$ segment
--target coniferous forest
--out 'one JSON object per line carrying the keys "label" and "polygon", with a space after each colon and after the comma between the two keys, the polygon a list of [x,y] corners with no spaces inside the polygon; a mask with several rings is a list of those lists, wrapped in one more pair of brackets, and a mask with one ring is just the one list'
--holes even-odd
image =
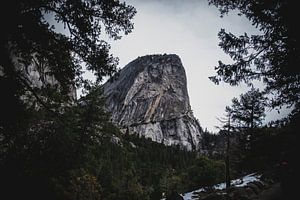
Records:
{"label": "coniferous forest", "polygon": [[[218,8],[222,16],[236,10],[259,28],[262,34],[237,36],[222,29],[218,34],[220,40],[219,47],[234,60],[230,65],[219,61],[215,69],[216,75],[209,78],[218,85],[220,82],[235,86],[245,82],[249,87],[249,91],[234,98],[220,115],[217,133],[201,130],[202,136],[199,150],[189,151],[178,145],[167,146],[161,143],[154,142],[148,138],[122,132],[110,119],[110,114],[105,108],[105,98],[103,94],[102,81],[107,77],[115,77],[118,73],[118,59],[110,54],[110,44],[102,38],[104,34],[117,41],[134,30],[133,19],[137,12],[133,6],[118,0],[57,0],[53,1],[35,0],[10,0],[1,6],[1,10],[0,65],[0,199],[17,199],[136,200],[184,199],[178,195],[204,187],[208,194],[194,198],[201,199],[278,199],[283,200],[295,199],[298,150],[300,80],[299,61],[299,31],[292,21],[296,19],[297,7],[290,0],[254,1],[208,0],[209,5]],[[251,173],[260,173],[265,190],[272,188],[276,183],[280,186],[275,197],[266,197],[257,192],[255,197],[229,195],[236,192],[230,181]],[[291,113],[285,118],[263,124],[267,109],[278,109],[282,107],[292,108]],[[57,32],[47,19],[50,15],[58,23],[64,25],[67,33]],[[215,194],[214,185],[226,182],[226,195]],[[83,71],[90,71],[97,78],[94,83],[83,76]],[[265,89],[255,89],[252,84],[254,80],[261,80],[265,85]],[[75,94],[78,88],[83,88],[83,94],[79,97]]]}

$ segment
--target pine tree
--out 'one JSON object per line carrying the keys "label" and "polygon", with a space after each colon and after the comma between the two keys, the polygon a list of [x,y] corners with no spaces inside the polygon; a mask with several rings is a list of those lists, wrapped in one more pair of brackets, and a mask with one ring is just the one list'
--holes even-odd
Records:
{"label": "pine tree", "polygon": [[232,113],[232,119],[236,126],[237,127],[241,129],[253,129],[262,125],[262,120],[264,119],[265,115],[265,111],[266,99],[263,95],[259,90],[259,89],[252,88],[247,93],[241,94],[239,99],[235,98],[232,99],[232,105],[226,108]]}
{"label": "pine tree", "polygon": [[230,107],[228,106],[226,106],[225,111],[225,115],[226,116],[219,120],[221,123],[221,127],[219,127],[220,131],[220,134],[224,134],[225,136],[225,175],[226,193],[227,193],[226,196],[227,200],[229,198],[228,193],[229,195],[229,189],[231,185],[231,138],[233,134],[234,128],[234,127],[232,124],[232,111]]}
{"label": "pine tree", "polygon": [[[2,196],[8,196],[12,199],[22,198],[39,199],[85,199],[89,198],[100,199],[100,184],[97,178],[99,163],[99,149],[104,140],[109,141],[109,136],[119,132],[109,121],[109,117],[105,112],[100,90],[82,77],[83,65],[95,74],[98,82],[105,76],[113,75],[116,71],[117,60],[109,52],[110,45],[102,39],[104,30],[112,39],[119,39],[123,33],[130,33],[133,27],[131,20],[136,12],[134,8],[118,1],[87,1],[83,0],[33,1],[25,1],[13,0],[1,5],[1,24],[6,28],[2,31],[0,39],[0,88],[2,92],[0,103],[0,153],[1,185],[5,185]],[[76,88],[82,86],[88,90],[88,94],[80,100],[70,97],[70,88]],[[49,23],[49,18],[53,17],[56,22],[65,26],[65,32],[59,32]],[[32,75],[32,70],[36,70],[39,75],[38,81]],[[64,196],[69,193],[72,197]],[[86,196],[82,193],[91,194]]]}
{"label": "pine tree", "polygon": [[245,34],[238,36],[227,32],[222,28],[218,35],[221,41],[219,45],[233,60],[233,64],[225,64],[221,60],[216,68],[217,75],[212,77],[211,80],[216,83],[223,81],[232,85],[237,85],[242,82],[244,82],[250,85],[253,80],[261,80],[266,84],[265,93],[275,95],[272,103],[272,107],[287,105],[294,105],[299,103],[300,93],[300,81],[299,58],[300,44],[299,35],[299,29],[295,26],[294,21],[297,17],[297,9],[296,2],[288,0],[253,1],[243,0],[208,0],[210,4],[214,5],[219,9],[222,16],[233,10],[237,11],[239,15],[245,16],[256,27],[260,30],[260,34],[252,35]]}

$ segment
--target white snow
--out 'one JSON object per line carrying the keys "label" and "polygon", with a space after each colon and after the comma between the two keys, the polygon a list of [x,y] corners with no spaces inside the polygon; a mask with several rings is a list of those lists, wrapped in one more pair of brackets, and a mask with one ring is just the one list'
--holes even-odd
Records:
{"label": "white snow", "polygon": [[[231,184],[237,187],[241,187],[246,185],[251,182],[255,181],[259,181],[259,179],[261,175],[255,174],[257,173],[252,173],[238,179],[233,180],[232,179]],[[197,192],[205,191],[205,189],[204,188],[200,188],[200,189],[183,194],[182,195],[184,199],[185,200],[194,200],[198,199],[196,194],[195,197],[193,197],[194,193],[199,193]],[[225,189],[225,183],[221,183],[214,186],[213,185],[214,189],[216,189],[220,190]]]}

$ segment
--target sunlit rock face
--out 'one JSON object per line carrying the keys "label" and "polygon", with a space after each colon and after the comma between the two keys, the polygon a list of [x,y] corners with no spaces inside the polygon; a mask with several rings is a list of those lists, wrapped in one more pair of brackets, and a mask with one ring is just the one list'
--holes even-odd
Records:
{"label": "sunlit rock face", "polygon": [[198,122],[193,115],[190,106],[187,88],[186,73],[179,57],[173,54],[169,55],[151,55],[140,57],[125,66],[120,72],[119,76],[115,79],[110,80],[104,84],[104,94],[107,98],[106,103],[107,109],[112,113],[112,121],[118,125],[126,132],[132,134],[136,134],[150,138],[154,141],[168,145],[179,145],[189,150],[196,150],[201,149],[199,145],[201,137],[201,128]]}

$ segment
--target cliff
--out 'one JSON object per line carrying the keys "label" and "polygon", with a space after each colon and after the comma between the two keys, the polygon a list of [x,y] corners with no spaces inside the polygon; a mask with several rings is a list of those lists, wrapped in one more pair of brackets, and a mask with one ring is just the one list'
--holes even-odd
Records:
{"label": "cliff", "polygon": [[125,131],[131,134],[136,134],[150,138],[154,141],[170,145],[179,145],[189,150],[195,150],[199,149],[199,142],[201,139],[201,128],[198,122],[193,115],[191,109],[188,96],[186,76],[184,68],[179,57],[173,54],[169,55],[151,55],[140,57],[126,65],[120,72],[118,77],[110,80],[104,84],[104,94],[107,98],[106,103],[107,109],[112,113],[112,121]]}

